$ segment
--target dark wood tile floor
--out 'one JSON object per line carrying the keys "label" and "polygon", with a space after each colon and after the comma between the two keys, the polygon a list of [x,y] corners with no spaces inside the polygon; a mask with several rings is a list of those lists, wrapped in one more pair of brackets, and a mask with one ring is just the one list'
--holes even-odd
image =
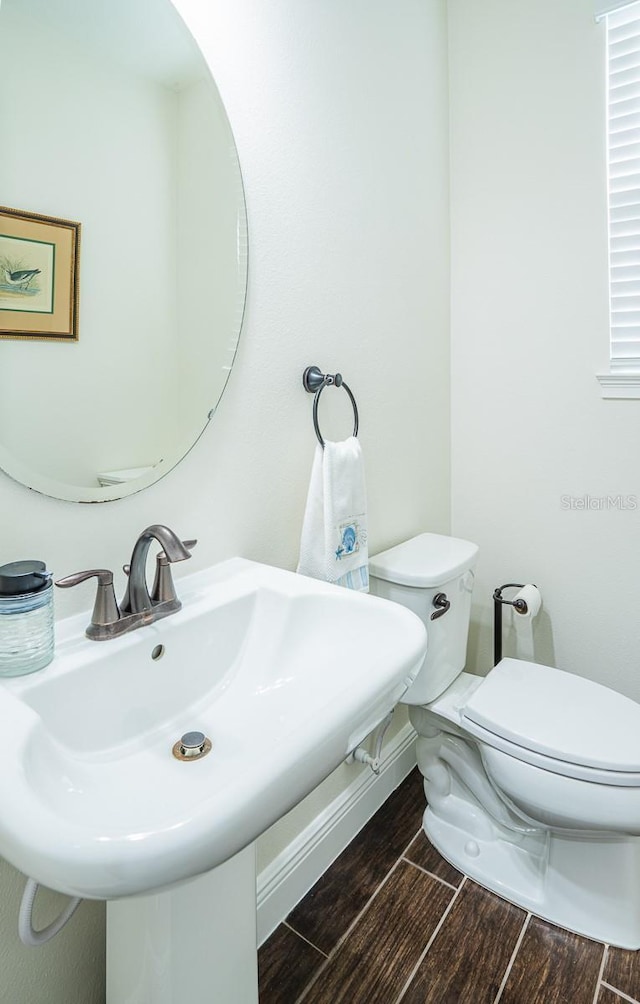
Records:
{"label": "dark wood tile floor", "polygon": [[441,858],[420,830],[424,799],[420,775],[415,769],[259,951],[260,1004],[465,1004],[640,1004],[640,954],[606,946],[556,928],[480,888]]}

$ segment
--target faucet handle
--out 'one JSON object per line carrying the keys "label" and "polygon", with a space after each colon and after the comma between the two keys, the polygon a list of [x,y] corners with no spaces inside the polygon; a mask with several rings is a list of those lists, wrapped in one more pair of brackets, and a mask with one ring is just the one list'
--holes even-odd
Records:
{"label": "faucet handle", "polygon": [[[164,550],[161,550],[156,556],[156,568],[154,581],[151,593],[151,599],[153,603],[176,602],[177,598],[171,572],[170,563]],[[182,541],[183,546],[188,550],[192,550],[197,545],[197,539]]]}
{"label": "faucet handle", "polygon": [[98,586],[91,621],[86,631],[87,636],[94,639],[106,637],[103,628],[116,622],[120,619],[120,613],[117,603],[113,583],[113,573],[106,569],[92,569],[71,574],[56,581],[55,585],[61,588],[67,588],[72,587],[93,577],[98,577]]}

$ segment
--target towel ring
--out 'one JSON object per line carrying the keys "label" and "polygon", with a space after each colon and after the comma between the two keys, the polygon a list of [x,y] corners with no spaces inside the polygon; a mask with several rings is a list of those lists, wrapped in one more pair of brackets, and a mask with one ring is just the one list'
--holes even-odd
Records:
{"label": "towel ring", "polygon": [[303,374],[303,385],[306,391],[314,394],[313,413],[313,422],[315,433],[320,444],[324,449],[325,443],[320,431],[318,420],[318,409],[319,399],[323,389],[327,386],[341,387],[347,392],[353,408],[354,416],[354,427],[352,435],[357,437],[359,422],[358,410],[354,396],[347,384],[343,380],[342,376],[339,372],[334,375],[328,374],[323,374],[317,366],[311,366],[306,368]]}

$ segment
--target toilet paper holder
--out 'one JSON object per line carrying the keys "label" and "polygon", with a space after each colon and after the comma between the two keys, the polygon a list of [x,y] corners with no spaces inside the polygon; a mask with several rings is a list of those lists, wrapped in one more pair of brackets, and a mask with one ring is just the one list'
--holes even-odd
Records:
{"label": "toilet paper holder", "polygon": [[494,606],[494,667],[502,658],[502,608],[504,605],[511,606],[520,614],[525,615],[528,611],[528,606],[525,600],[521,598],[508,599],[502,596],[502,590],[511,588],[520,589],[524,588],[524,584],[514,583],[507,583],[495,589],[493,594]]}

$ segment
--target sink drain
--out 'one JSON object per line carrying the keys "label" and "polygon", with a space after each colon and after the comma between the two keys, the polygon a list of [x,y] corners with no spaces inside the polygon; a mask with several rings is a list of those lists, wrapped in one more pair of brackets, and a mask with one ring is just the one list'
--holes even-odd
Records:
{"label": "sink drain", "polygon": [[212,741],[201,732],[197,731],[191,731],[183,735],[174,745],[172,749],[173,756],[182,761],[200,759],[207,755],[212,748]]}

